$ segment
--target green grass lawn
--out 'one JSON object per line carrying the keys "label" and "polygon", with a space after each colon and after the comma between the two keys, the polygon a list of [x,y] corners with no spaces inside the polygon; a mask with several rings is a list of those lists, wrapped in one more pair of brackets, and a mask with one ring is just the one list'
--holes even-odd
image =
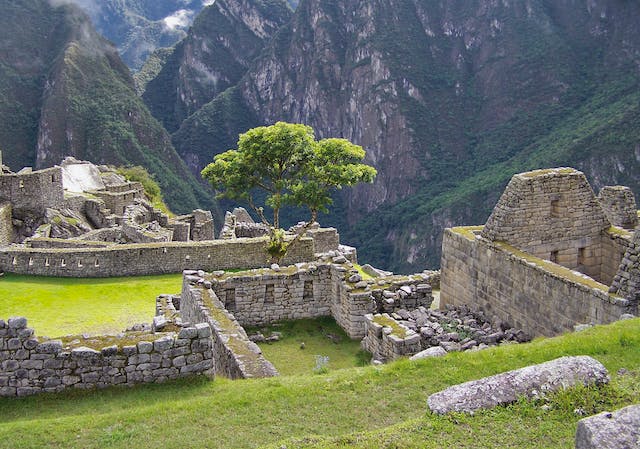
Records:
{"label": "green grass lawn", "polygon": [[0,278],[0,319],[6,319],[13,316],[25,316],[28,320],[28,325],[36,330],[36,335],[53,337],[84,333],[92,335],[119,332],[136,323],[150,323],[155,313],[155,297],[163,293],[179,293],[181,289],[182,274],[173,275],[96,279],[81,279],[26,276],[6,274]]}
{"label": "green grass lawn", "polygon": [[[591,414],[640,402],[640,318],[550,339],[540,339],[528,344],[497,347],[478,352],[453,353],[441,358],[413,362],[402,360],[385,366],[331,370],[326,374],[237,381],[196,379],[134,388],[111,388],[95,392],[74,391],[57,395],[44,395],[22,399],[0,399],[0,448],[178,448],[333,447],[390,448],[572,448],[576,424],[581,417],[573,413],[577,407]],[[601,361],[613,375],[611,385],[597,389],[578,389],[551,396],[547,402],[549,409],[542,408],[543,402],[522,401],[509,407],[499,407],[470,416],[465,415],[435,416],[427,411],[426,400],[429,395],[454,384],[553,359],[563,355],[590,355]]]}
{"label": "green grass lawn", "polygon": [[[273,332],[278,332],[282,335],[279,341],[271,343],[259,343],[260,348],[267,359],[272,362],[281,375],[310,374],[316,371],[316,356],[328,357],[327,369],[332,370],[367,365],[371,356],[360,350],[360,340],[350,340],[346,334],[337,324],[333,318],[325,317],[325,318],[290,321],[257,328],[247,328],[249,335],[259,330],[267,337]],[[300,347],[304,342],[304,350]]]}

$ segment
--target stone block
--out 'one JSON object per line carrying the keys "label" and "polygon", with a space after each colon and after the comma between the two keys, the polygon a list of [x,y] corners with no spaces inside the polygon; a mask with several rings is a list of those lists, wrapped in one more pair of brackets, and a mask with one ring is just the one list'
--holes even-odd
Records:
{"label": "stone block", "polygon": [[111,357],[117,355],[118,351],[118,347],[117,345],[113,345],[111,346],[102,348],[100,352],[102,356],[107,357]]}
{"label": "stone block", "polygon": [[75,358],[82,359],[89,359],[98,357],[100,354],[100,352],[94,349],[86,347],[79,347],[71,350],[71,356]]}
{"label": "stone block", "polygon": [[465,412],[472,413],[476,410],[514,402],[520,397],[531,397],[581,384],[585,385],[602,384],[609,382],[608,371],[599,361],[587,356],[564,357],[540,364],[453,386],[430,396],[427,401],[429,407],[432,412],[440,414],[451,412]]}
{"label": "stone block", "polygon": [[187,327],[181,329],[178,335],[179,340],[180,339],[192,339],[197,337],[198,335],[198,331],[199,330],[194,327]]}
{"label": "stone block", "polygon": [[424,350],[410,357],[410,360],[418,360],[426,358],[436,357],[440,357],[446,355],[447,351],[443,348],[439,346],[435,346]]}
{"label": "stone block", "polygon": [[152,352],[153,350],[153,343],[145,341],[141,341],[137,343],[138,351],[141,354],[147,354]]}
{"label": "stone block", "polygon": [[635,449],[640,448],[640,405],[633,405],[614,412],[604,412],[594,416],[582,419],[578,423],[575,442],[575,449]]}
{"label": "stone block", "polygon": [[62,351],[63,346],[61,340],[52,340],[41,343],[36,347],[36,351],[42,353],[53,354],[57,354]]}
{"label": "stone block", "polygon": [[26,328],[27,324],[27,319],[23,317],[12,317],[14,318],[9,318],[8,323],[8,328],[10,329],[14,329],[16,330]]}
{"label": "stone block", "polygon": [[198,337],[201,338],[206,338],[211,336],[212,335],[210,326],[206,323],[199,323],[195,325],[195,327],[198,332]]}
{"label": "stone block", "polygon": [[159,352],[162,352],[173,347],[174,340],[172,336],[167,336],[154,341],[154,349]]}

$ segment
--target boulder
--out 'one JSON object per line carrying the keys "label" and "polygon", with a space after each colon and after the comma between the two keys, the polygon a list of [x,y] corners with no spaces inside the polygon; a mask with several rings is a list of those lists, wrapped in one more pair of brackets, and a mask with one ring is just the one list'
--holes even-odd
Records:
{"label": "boulder", "polygon": [[444,414],[451,412],[465,412],[472,413],[476,410],[514,402],[520,397],[535,397],[580,384],[588,385],[608,383],[609,377],[606,369],[599,361],[587,356],[563,357],[544,363],[515,370],[453,386],[430,396],[427,401],[430,410],[435,413]]}
{"label": "boulder", "polygon": [[580,420],[577,428],[575,444],[575,449],[635,449],[640,448],[640,405],[633,405],[614,412],[605,412]]}

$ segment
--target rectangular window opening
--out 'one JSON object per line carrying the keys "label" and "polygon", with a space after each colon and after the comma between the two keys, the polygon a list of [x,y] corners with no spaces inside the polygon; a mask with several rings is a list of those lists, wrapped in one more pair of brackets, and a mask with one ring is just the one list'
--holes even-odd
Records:
{"label": "rectangular window opening", "polygon": [[554,263],[557,263],[558,261],[558,251],[553,251],[550,253],[550,257],[549,260]]}
{"label": "rectangular window opening", "polygon": [[272,284],[267,284],[265,290],[264,303],[267,304],[273,304],[275,300],[274,297],[274,285]]}

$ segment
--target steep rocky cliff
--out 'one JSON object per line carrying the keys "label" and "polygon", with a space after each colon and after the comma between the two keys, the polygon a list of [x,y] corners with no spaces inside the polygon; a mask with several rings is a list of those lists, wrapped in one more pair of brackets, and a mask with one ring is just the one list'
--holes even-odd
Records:
{"label": "steep rocky cliff", "polygon": [[143,98],[148,107],[170,132],[175,131],[186,118],[228,88],[236,84],[246,72],[248,67],[279,28],[290,19],[292,12],[284,0],[220,0],[205,9],[196,19],[187,37],[177,45],[156,77],[147,84]]}
{"label": "steep rocky cliff", "polygon": [[499,193],[513,172],[550,165],[573,165],[584,170],[597,188],[606,183],[625,183],[640,192],[640,109],[639,105],[640,51],[640,3],[617,0],[525,0],[518,2],[482,0],[432,2],[425,0],[302,0],[290,24],[283,26],[238,84],[192,114],[172,137],[178,151],[187,156],[194,171],[210,160],[212,151],[223,151],[235,143],[236,135],[250,126],[282,120],[309,123],[321,137],[342,136],[364,146],[380,174],[374,185],[346,191],[339,200],[340,208],[330,219],[351,243],[358,244],[363,258],[390,269],[411,270],[438,263],[441,228],[455,224],[484,222]]}
{"label": "steep rocky cliff", "polygon": [[135,93],[129,71],[120,59],[114,47],[95,32],[87,16],[74,6],[66,5],[55,7],[45,0],[12,0],[4,6],[0,21],[0,142],[5,162],[15,170],[28,165],[40,168],[59,163],[67,154],[98,163],[137,164],[145,166],[154,174],[163,188],[167,202],[178,211],[189,210],[204,204],[213,206],[208,193],[191,175],[172,146],[169,135],[152,116]]}
{"label": "steep rocky cliff", "polygon": [[124,62],[132,69],[138,70],[150,54],[157,48],[170,47],[186,36],[186,32],[197,14],[207,5],[212,3],[212,0],[49,0],[54,4],[75,4],[84,10],[90,17],[98,32],[115,44]]}

